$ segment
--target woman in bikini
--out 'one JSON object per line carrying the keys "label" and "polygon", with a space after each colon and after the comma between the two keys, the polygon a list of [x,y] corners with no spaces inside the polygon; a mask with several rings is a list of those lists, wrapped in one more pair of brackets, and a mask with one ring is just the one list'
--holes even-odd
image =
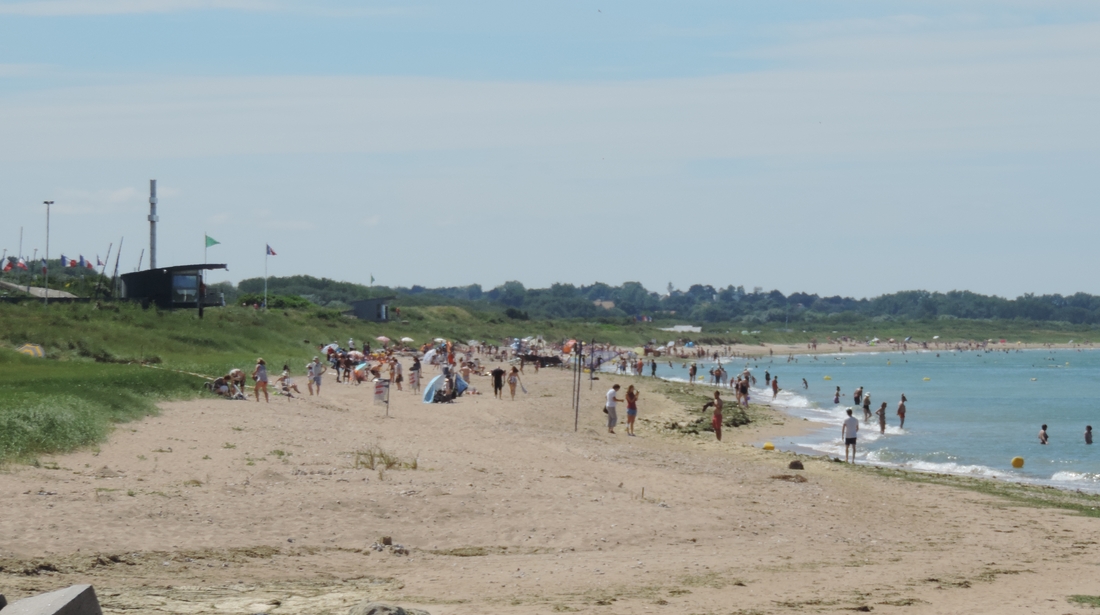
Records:
{"label": "woman in bikini", "polygon": [[634,425],[637,414],[637,401],[639,397],[639,393],[635,389],[634,385],[630,385],[625,395],[625,400],[627,404],[627,436],[634,436]]}

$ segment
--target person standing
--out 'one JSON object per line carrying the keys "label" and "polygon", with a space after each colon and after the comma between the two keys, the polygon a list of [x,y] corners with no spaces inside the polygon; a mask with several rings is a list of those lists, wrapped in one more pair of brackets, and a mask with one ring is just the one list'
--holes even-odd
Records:
{"label": "person standing", "polygon": [[878,418],[880,429],[880,433],[883,434],[885,433],[886,423],[886,413],[887,403],[883,401],[879,409],[875,413]]}
{"label": "person standing", "polygon": [[255,393],[256,403],[259,399],[260,392],[262,389],[265,399],[265,403],[269,403],[269,398],[267,386],[268,384],[268,375],[265,361],[261,358],[257,358],[257,363],[252,373],[252,377],[255,383]]}
{"label": "person standing", "polygon": [[697,371],[697,367],[695,363],[692,363],[689,369],[689,380],[694,387]]}
{"label": "person standing", "polygon": [[392,361],[393,361],[395,375],[394,382],[399,392],[403,390],[402,384],[404,380],[403,371],[403,367],[399,360],[395,357]]}
{"label": "person standing", "polygon": [[493,382],[494,398],[503,399],[502,395],[504,383],[505,370],[499,366],[490,372]]}
{"label": "person standing", "polygon": [[899,403],[897,411],[897,415],[900,419],[900,423],[899,428],[904,428],[904,424],[906,413],[906,402],[907,400],[904,394],[902,394]]}
{"label": "person standing", "polygon": [[778,383],[778,377],[776,376],[772,378],[771,387],[773,391],[773,402],[777,396],[780,389]]}
{"label": "person standing", "polygon": [[855,462],[857,442],[857,435],[859,428],[859,420],[852,416],[852,408],[847,408],[847,416],[842,425],[842,437],[845,443],[845,462],[849,462],[849,447],[851,450],[851,463]]}
{"label": "person standing", "polygon": [[871,397],[870,393],[866,393],[868,394],[863,395],[863,403],[862,407],[864,415],[864,421],[869,422],[872,415],[870,408],[871,401]]}
{"label": "person standing", "polygon": [[656,373],[657,367],[656,361],[653,359],[651,359],[650,364],[651,373],[651,377],[656,377]]}
{"label": "person standing", "polygon": [[1043,424],[1038,435],[1040,445],[1047,445],[1048,443],[1047,425]]}
{"label": "person standing", "polygon": [[841,391],[839,385],[838,387],[837,385],[836,390],[834,397],[834,404],[838,404],[840,403]]}
{"label": "person standing", "polygon": [[1090,424],[1086,428],[1084,435],[1085,444],[1089,445],[1093,444],[1092,428]]}
{"label": "person standing", "polygon": [[721,397],[721,391],[715,391],[713,404],[714,410],[712,416],[712,427],[715,432],[717,440],[720,442],[722,438],[723,408],[724,403]]}
{"label": "person standing", "polygon": [[859,386],[853,393],[854,406],[860,406],[863,393],[863,386]]}
{"label": "person standing", "polygon": [[321,363],[317,355],[309,365],[307,373],[308,381],[307,385],[311,396],[314,395],[314,387],[316,387],[316,395],[320,395],[322,375],[327,370],[327,366]]}
{"label": "person standing", "polygon": [[608,433],[614,434],[614,428],[617,423],[617,417],[616,404],[625,400],[617,399],[616,395],[621,388],[619,384],[614,384],[612,388],[607,392],[606,397],[605,412],[607,415],[608,429]]}
{"label": "person standing", "polygon": [[635,390],[634,385],[629,385],[625,396],[625,400],[627,404],[627,436],[635,436],[634,429],[635,420],[638,412],[637,405],[637,401],[639,397],[639,392]]}

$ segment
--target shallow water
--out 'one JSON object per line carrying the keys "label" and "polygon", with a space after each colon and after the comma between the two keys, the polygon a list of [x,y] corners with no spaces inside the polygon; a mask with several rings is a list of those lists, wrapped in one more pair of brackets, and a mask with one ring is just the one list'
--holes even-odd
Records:
{"label": "shallow water", "polygon": [[[1100,492],[1100,445],[1085,446],[1083,435],[1086,424],[1100,430],[1100,350],[1057,350],[879,353],[803,356],[791,363],[784,357],[722,361],[728,372],[736,374],[747,365],[759,381],[751,393],[752,400],[772,403],[771,391],[764,389],[764,370],[779,377],[782,390],[774,403],[790,414],[824,424],[811,435],[774,441],[779,448],[806,448],[844,457],[839,428],[856,388],[862,385],[872,396],[872,410],[887,401],[887,431],[881,436],[875,417],[859,430],[859,460],[926,471],[998,477]],[[658,377],[686,381],[687,371],[680,359],[670,369],[667,362],[658,363]],[[908,398],[905,430],[899,429],[896,408],[902,392]],[[1050,445],[1039,445],[1037,434],[1042,424],[1047,423]],[[1011,468],[1012,457],[1025,457],[1024,469]],[[706,376],[713,363],[699,362],[699,374]],[[832,403],[836,385],[842,389],[841,404]],[[853,407],[854,415],[862,420],[862,409]],[[805,377],[810,387],[804,390],[801,379]]]}

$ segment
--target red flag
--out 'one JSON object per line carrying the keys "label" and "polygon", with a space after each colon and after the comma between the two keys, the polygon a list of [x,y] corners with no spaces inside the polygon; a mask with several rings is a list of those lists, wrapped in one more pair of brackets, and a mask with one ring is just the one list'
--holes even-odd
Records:
{"label": "red flag", "polygon": [[17,263],[16,266],[21,269],[25,270],[29,270],[23,258],[19,258]]}
{"label": "red flag", "polygon": [[12,265],[12,261],[7,259],[5,259],[5,263],[2,270],[3,272],[7,272],[11,271],[13,267]]}

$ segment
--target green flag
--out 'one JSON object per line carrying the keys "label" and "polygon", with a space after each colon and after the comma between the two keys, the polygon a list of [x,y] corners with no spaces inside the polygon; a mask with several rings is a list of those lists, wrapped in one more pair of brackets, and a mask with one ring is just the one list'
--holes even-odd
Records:
{"label": "green flag", "polygon": [[216,245],[217,245],[221,242],[219,242],[208,235],[205,235],[205,245],[206,247],[210,247]]}
{"label": "green flag", "polygon": [[373,284],[373,283],[375,280],[375,279],[372,273],[370,277],[370,283]]}

